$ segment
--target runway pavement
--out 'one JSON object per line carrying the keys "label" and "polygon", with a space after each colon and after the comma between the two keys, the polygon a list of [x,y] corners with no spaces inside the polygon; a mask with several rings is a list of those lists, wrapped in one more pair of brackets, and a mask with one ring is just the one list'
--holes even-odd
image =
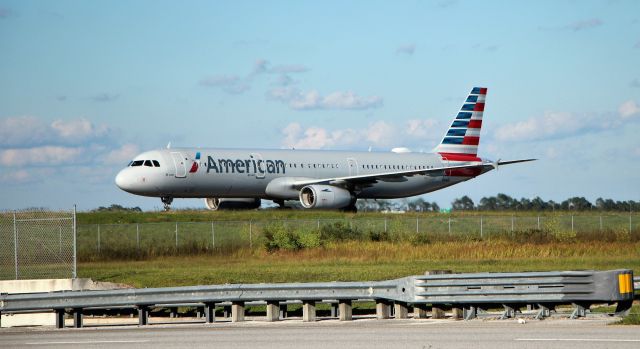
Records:
{"label": "runway pavement", "polygon": [[145,327],[129,326],[108,326],[78,329],[28,328],[0,329],[0,346],[4,348],[35,348],[42,347],[87,348],[147,348],[172,347],[271,348],[323,348],[422,348],[426,349],[447,348],[557,348],[578,347],[586,349],[593,348],[640,348],[640,326],[617,326],[607,325],[607,319],[583,319],[579,320],[549,319],[542,321],[529,321],[523,325],[514,320],[479,320],[465,321],[443,320],[387,320],[361,319],[350,322],[340,322],[336,320],[325,320],[313,323],[303,323],[298,320],[289,320],[272,323],[253,321],[243,323],[187,324],[154,325]]}

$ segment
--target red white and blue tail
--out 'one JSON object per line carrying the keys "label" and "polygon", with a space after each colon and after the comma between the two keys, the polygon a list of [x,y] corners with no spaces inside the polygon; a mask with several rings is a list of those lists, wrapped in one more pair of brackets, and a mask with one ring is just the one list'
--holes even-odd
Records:
{"label": "red white and blue tail", "polygon": [[435,149],[435,152],[439,153],[444,156],[453,155],[457,157],[463,156],[476,157],[477,155],[482,123],[482,119],[487,91],[488,88],[474,87],[461,108],[441,142]]}

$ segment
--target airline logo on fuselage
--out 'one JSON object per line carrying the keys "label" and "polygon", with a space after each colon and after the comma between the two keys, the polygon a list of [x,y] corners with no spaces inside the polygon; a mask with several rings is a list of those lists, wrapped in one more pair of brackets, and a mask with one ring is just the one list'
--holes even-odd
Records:
{"label": "airline logo on fuselage", "polygon": [[285,163],[281,160],[268,160],[256,159],[250,154],[249,159],[216,159],[211,156],[207,156],[207,173],[214,172],[219,173],[262,174],[285,174]]}

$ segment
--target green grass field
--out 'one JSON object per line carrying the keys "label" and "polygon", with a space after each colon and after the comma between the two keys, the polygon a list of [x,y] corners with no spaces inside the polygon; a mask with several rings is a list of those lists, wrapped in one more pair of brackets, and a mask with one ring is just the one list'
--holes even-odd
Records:
{"label": "green grass field", "polygon": [[138,287],[154,287],[205,284],[237,283],[333,281],[377,280],[390,279],[422,273],[428,270],[443,269],[459,272],[492,272],[569,270],[630,268],[640,273],[640,243],[626,243],[616,242],[603,244],[590,242],[580,243],[520,244],[505,242],[441,242],[417,246],[408,243],[368,242],[349,241],[318,248],[270,253],[260,250],[242,249],[228,255],[174,256],[135,261],[102,261],[84,262],[79,265],[79,277],[92,277],[97,280],[123,283]]}

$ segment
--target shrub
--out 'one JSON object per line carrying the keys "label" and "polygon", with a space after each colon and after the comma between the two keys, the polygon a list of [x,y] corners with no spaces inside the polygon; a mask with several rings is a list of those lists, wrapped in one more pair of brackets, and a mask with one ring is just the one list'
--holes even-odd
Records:
{"label": "shrub", "polygon": [[338,223],[328,224],[322,225],[320,229],[320,241],[325,242],[345,241],[352,240],[359,240],[362,238],[362,234],[357,229],[353,229],[349,226],[348,226],[343,222],[336,222]]}
{"label": "shrub", "polygon": [[286,227],[281,223],[273,223],[264,227],[263,232],[263,247],[269,252],[273,252],[277,250],[291,250],[293,251],[305,248],[311,248],[320,246],[320,234],[317,232],[299,231]]}

